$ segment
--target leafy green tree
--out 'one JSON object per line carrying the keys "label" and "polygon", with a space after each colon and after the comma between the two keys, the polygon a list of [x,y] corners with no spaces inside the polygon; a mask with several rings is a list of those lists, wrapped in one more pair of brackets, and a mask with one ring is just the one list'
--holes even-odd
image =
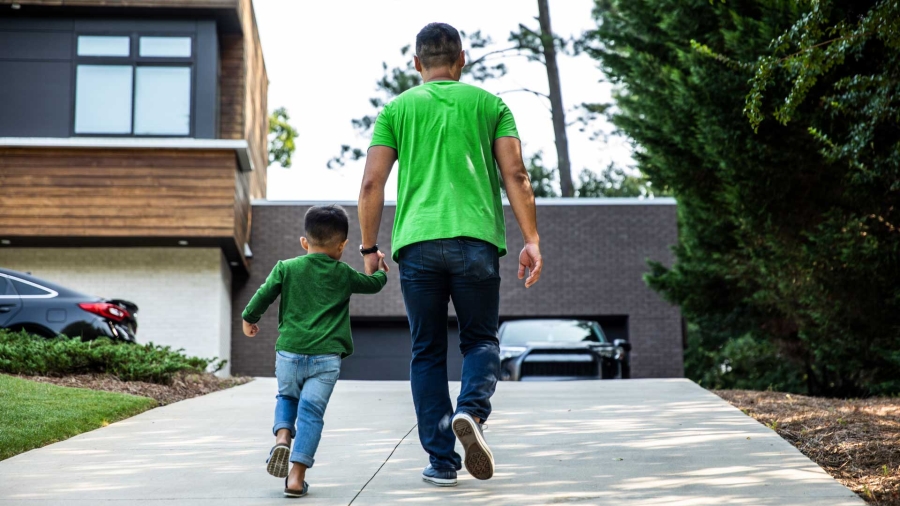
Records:
{"label": "leafy green tree", "polygon": [[554,168],[548,168],[543,164],[543,152],[537,152],[528,158],[526,165],[535,197],[542,198],[551,198],[560,196],[555,186],[558,176],[558,171]]}
{"label": "leafy green tree", "polygon": [[578,191],[577,196],[584,198],[613,197],[648,197],[669,195],[667,191],[654,189],[648,178],[644,174],[635,175],[627,172],[612,162],[599,174],[587,169],[583,169],[579,176]]}
{"label": "leafy green tree", "polygon": [[[587,34],[587,51],[599,60],[608,77],[618,86],[614,123],[639,146],[634,158],[655,187],[669,187],[678,200],[680,236],[673,267],[653,263],[646,282],[681,308],[691,326],[687,372],[693,378],[717,378],[718,386],[748,385],[739,381],[757,375],[756,388],[801,388],[816,395],[859,395],[900,392],[900,232],[900,201],[898,103],[897,1],[860,0],[801,2],[784,0],[596,0],[597,29]],[[776,376],[764,378],[758,368],[780,366]]]}
{"label": "leafy green tree", "polygon": [[286,109],[282,107],[273,111],[269,117],[269,137],[268,160],[269,166],[276,162],[285,168],[291,167],[292,161],[292,155],[295,150],[295,139],[298,135],[298,131],[289,124],[290,118]]}

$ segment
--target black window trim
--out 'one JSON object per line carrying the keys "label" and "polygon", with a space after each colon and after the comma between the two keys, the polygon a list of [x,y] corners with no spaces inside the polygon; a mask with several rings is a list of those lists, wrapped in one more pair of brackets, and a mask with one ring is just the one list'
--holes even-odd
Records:
{"label": "black window trim", "polygon": [[[165,31],[108,30],[104,31],[73,31],[71,80],[73,84],[71,88],[69,133],[71,137],[159,138],[193,138],[196,130],[196,103],[195,94],[197,87],[196,57],[197,53],[197,33],[188,31]],[[130,66],[132,70],[131,109],[131,132],[126,134],[102,133],[77,133],[75,129],[76,117],[77,69],[79,64],[88,65]],[[189,132],[185,134],[134,134],[136,95],[136,67],[188,67],[191,71],[189,98]],[[77,49],[79,36],[127,36],[131,39],[129,57],[103,56],[78,56]],[[191,57],[139,57],[139,38],[143,37],[188,37],[191,41]]]}

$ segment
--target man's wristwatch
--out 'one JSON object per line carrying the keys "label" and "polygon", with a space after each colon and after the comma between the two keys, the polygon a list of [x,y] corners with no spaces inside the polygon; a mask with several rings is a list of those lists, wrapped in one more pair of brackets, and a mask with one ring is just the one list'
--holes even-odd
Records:
{"label": "man's wristwatch", "polygon": [[363,247],[365,246],[361,245],[359,250],[361,255],[364,256],[375,253],[379,251],[379,247],[376,243],[375,245],[369,248],[365,248]]}

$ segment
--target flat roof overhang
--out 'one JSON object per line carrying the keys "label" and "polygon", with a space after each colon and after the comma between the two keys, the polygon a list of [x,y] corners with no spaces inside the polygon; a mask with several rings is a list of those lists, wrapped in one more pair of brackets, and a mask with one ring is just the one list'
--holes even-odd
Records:
{"label": "flat roof overhang", "polygon": [[165,149],[188,150],[225,150],[234,151],[241,171],[249,172],[254,170],[248,142],[244,140],[177,138],[146,138],[124,137],[71,137],[67,138],[5,137],[0,137],[0,148],[53,148],[96,149]]}

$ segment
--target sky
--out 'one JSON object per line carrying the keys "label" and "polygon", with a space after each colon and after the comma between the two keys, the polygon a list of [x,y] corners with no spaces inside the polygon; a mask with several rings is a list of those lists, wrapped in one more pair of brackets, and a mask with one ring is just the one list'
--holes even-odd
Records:
{"label": "sky", "polygon": [[[357,200],[365,160],[350,163],[340,169],[327,169],[326,163],[339,153],[342,143],[365,149],[369,140],[358,135],[350,120],[374,113],[368,98],[378,96],[374,83],[383,76],[382,61],[392,67],[405,65],[406,59],[399,50],[403,45],[414,45],[416,33],[429,22],[446,22],[465,32],[479,30],[492,37],[498,49],[508,46],[507,35],[521,23],[537,28],[537,2],[533,0],[459,0],[452,2],[428,2],[409,0],[350,0],[312,3],[293,0],[253,0],[269,79],[268,109],[286,107],[299,134],[291,168],[270,167],[268,171],[268,200]],[[529,93],[503,93],[502,97],[515,116],[526,155],[542,150],[545,162],[555,166],[556,154],[548,102]],[[563,100],[566,109],[583,102],[610,102],[611,90],[594,60],[583,54],[578,57],[561,56],[559,60]],[[611,161],[623,166],[631,165],[631,147],[621,137],[593,141],[575,125],[568,129],[573,178],[584,168],[599,171]],[[538,63],[516,58],[506,60],[508,76],[478,85],[496,94],[525,87],[546,93],[548,89],[545,67]],[[576,35],[595,26],[591,16],[592,0],[552,0],[550,4],[552,29],[561,37]],[[387,200],[396,198],[396,167],[386,189]],[[611,133],[613,127],[601,122],[600,128]],[[574,113],[567,116],[567,123],[576,118]],[[469,53],[477,59],[480,50]]]}

